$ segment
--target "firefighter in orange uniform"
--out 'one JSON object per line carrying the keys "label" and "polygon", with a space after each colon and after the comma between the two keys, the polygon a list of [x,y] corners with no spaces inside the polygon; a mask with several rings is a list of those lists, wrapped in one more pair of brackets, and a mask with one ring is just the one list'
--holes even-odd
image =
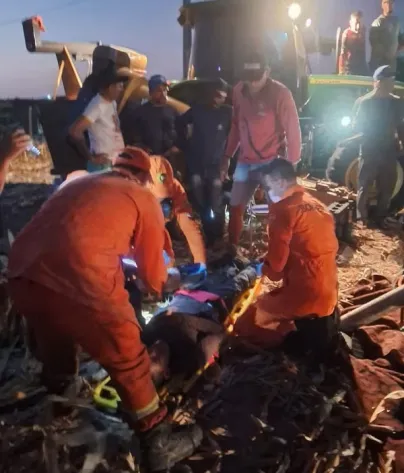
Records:
{"label": "firefighter in orange uniform", "polygon": [[267,254],[264,261],[263,274],[273,281],[283,280],[283,286],[261,296],[255,305],[236,325],[236,333],[246,338],[253,343],[267,347],[273,347],[282,343],[289,334],[302,332],[317,332],[317,338],[321,332],[325,336],[318,343],[322,343],[335,334],[335,313],[337,302],[337,270],[336,259],[338,247],[333,216],[322,203],[313,197],[297,184],[296,175],[293,164],[279,158],[269,163],[265,170],[272,203],[269,211],[268,230],[269,241]]}
{"label": "firefighter in orange uniform", "polygon": [[200,263],[204,266],[206,263],[206,252],[204,243],[200,228],[196,221],[192,217],[192,209],[187,197],[185,190],[178,180],[174,176],[173,169],[167,159],[159,156],[151,156],[151,172],[152,183],[151,190],[155,196],[161,203],[165,214],[166,221],[176,220],[187,241],[195,263]]}
{"label": "firefighter in orange uniform", "polygon": [[131,252],[138,268],[138,276],[149,292],[161,293],[167,277],[163,256],[165,241],[164,221],[160,205],[145,185],[150,179],[150,158],[143,150],[132,147],[118,157],[114,168],[108,172],[86,176],[70,182],[53,195],[17,237],[11,249],[9,263],[9,286],[16,309],[25,316],[36,343],[35,354],[43,364],[42,381],[51,393],[63,394],[76,378],[78,366],[76,346],[80,347],[108,371],[119,394],[129,423],[139,434],[150,472],[165,470],[192,453],[201,440],[202,434],[197,425],[175,433],[166,419],[167,409],[157,395],[150,373],[150,360],[146,349],[140,339],[140,329],[125,289],[121,258]]}

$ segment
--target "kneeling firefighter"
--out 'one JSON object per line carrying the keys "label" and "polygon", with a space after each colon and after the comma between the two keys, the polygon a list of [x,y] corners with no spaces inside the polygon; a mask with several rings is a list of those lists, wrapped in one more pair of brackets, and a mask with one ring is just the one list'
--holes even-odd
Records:
{"label": "kneeling firefighter", "polygon": [[140,329],[124,286],[122,256],[132,253],[137,265],[138,275],[149,292],[162,293],[167,277],[163,256],[165,236],[164,220],[159,203],[144,185],[150,180],[150,158],[143,150],[131,150],[136,157],[132,166],[129,158],[118,159],[112,171],[86,176],[71,182],[53,195],[17,237],[10,252],[9,267],[9,282],[11,295],[19,312],[25,316],[35,342],[34,353],[43,364],[42,380],[49,392],[62,395],[77,378],[78,363],[76,346],[80,347],[108,371],[121,398],[125,419],[138,435],[149,471],[166,470],[192,453],[202,439],[202,433],[198,425],[174,430],[167,418],[167,408],[158,397],[150,373],[150,361],[147,351],[140,338]]}
{"label": "kneeling firefighter", "polygon": [[273,281],[283,280],[282,287],[261,296],[251,310],[240,319],[235,328],[235,332],[255,344],[272,347],[288,340],[292,351],[316,351],[319,356],[326,355],[337,332],[337,318],[336,314],[337,298],[337,268],[336,259],[338,248],[338,241],[335,234],[333,217],[324,204],[313,197],[297,184],[295,171],[292,163],[280,158],[274,160],[265,168],[272,204],[269,211],[268,222],[268,248],[263,267],[263,274]]}
{"label": "kneeling firefighter", "polygon": [[204,243],[200,228],[196,221],[192,217],[192,209],[187,197],[185,190],[178,180],[175,179],[172,167],[168,160],[159,156],[150,156],[151,166],[150,172],[152,181],[151,191],[160,202],[162,207],[166,222],[170,222],[176,220],[187,241],[195,263],[201,264],[201,269],[206,269],[206,252]]}

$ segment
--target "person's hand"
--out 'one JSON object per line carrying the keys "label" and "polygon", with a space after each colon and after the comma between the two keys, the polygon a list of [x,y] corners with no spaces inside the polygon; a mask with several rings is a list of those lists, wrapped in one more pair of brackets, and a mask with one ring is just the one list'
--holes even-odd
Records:
{"label": "person's hand", "polygon": [[18,129],[11,134],[5,137],[0,144],[0,155],[3,161],[10,161],[15,158],[19,156],[29,148],[32,144],[32,140],[30,136],[26,134],[23,129]]}
{"label": "person's hand", "polygon": [[168,158],[174,155],[179,153],[180,151],[178,147],[174,146],[173,145],[165,154],[164,152],[164,157]]}
{"label": "person's hand", "polygon": [[108,156],[108,155],[104,153],[99,153],[101,154],[95,154],[91,156],[91,162],[94,164],[101,165],[105,165],[110,163],[111,161]]}
{"label": "person's hand", "polygon": [[227,158],[223,158],[223,161],[220,170],[220,179],[222,183],[225,182],[228,177],[229,164],[229,160]]}

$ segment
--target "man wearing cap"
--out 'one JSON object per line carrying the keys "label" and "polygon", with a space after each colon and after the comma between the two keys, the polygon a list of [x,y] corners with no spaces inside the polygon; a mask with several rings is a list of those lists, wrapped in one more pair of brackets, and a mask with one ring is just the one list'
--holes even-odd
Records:
{"label": "man wearing cap", "polygon": [[375,181],[378,189],[378,194],[375,223],[383,226],[388,213],[390,202],[396,182],[397,151],[396,142],[396,134],[402,135],[403,108],[401,99],[393,94],[395,73],[392,67],[386,65],[377,69],[374,74],[374,90],[359,98],[354,105],[353,114],[353,123],[354,131],[363,135],[362,140],[360,164],[358,181],[357,214],[358,220],[367,225],[369,220],[368,209],[369,192]]}
{"label": "man wearing cap", "polygon": [[230,204],[229,243],[232,249],[237,248],[243,227],[243,217],[246,207],[257,187],[261,185],[266,192],[267,199],[269,189],[264,176],[260,169],[274,159],[283,156],[295,165],[299,160],[301,149],[301,135],[297,110],[292,94],[286,86],[270,78],[270,71],[266,59],[259,54],[252,54],[243,64],[243,81],[235,86],[233,94],[233,118],[231,130],[222,163],[221,177],[223,182],[227,174],[230,159],[240,147],[237,166],[233,178],[233,185]]}
{"label": "man wearing cap", "polygon": [[397,63],[397,54],[401,48],[404,39],[403,32],[399,18],[394,13],[394,0],[381,0],[382,14],[376,19],[372,23],[369,36],[371,47],[371,51],[370,68],[372,73],[379,67],[383,65],[390,65],[395,72]]}
{"label": "man wearing cap", "polygon": [[[115,159],[124,147],[124,142],[120,128],[120,124],[117,109],[117,102],[123,91],[123,85],[127,78],[116,71],[112,64],[99,76],[98,81],[100,85],[99,92],[90,102],[80,117],[74,122],[69,131],[69,137],[77,147],[79,152],[88,160],[87,171],[92,172],[110,168]],[[88,132],[90,148],[88,148],[84,132]]]}
{"label": "man wearing cap", "polygon": [[219,79],[207,85],[206,98],[204,103],[194,105],[178,119],[178,125],[179,141],[183,150],[185,151],[188,181],[192,190],[194,204],[201,218],[207,243],[210,245],[223,236],[224,224],[224,214],[222,202],[222,183],[220,179],[220,167],[231,125],[232,111],[231,107],[225,104],[229,86],[225,81]]}
{"label": "man wearing cap", "polygon": [[154,195],[162,205],[166,223],[176,220],[187,241],[195,263],[201,263],[203,268],[206,269],[206,252],[204,243],[198,223],[192,217],[192,209],[187,197],[185,190],[178,180],[174,178],[174,173],[171,165],[167,159],[159,156],[150,156],[150,163],[151,166],[150,171],[152,183],[150,189]]}
{"label": "man wearing cap", "polygon": [[76,346],[80,347],[108,371],[121,398],[126,421],[137,433],[143,447],[149,471],[167,471],[178,461],[191,454],[202,438],[201,430],[196,426],[174,431],[167,417],[167,408],[159,399],[151,377],[149,356],[140,338],[140,329],[124,286],[122,257],[131,252],[137,265],[137,274],[148,292],[162,293],[167,277],[163,254],[165,239],[164,221],[160,206],[149,190],[143,186],[150,180],[150,160],[145,152],[137,148],[125,150],[124,155],[118,158],[113,169],[105,173],[89,175],[70,182],[51,197],[17,237],[10,252],[9,263],[9,288],[17,310],[24,315],[35,340],[35,354],[43,364],[42,381],[50,393],[63,395],[76,379],[78,366]]}
{"label": "man wearing cap", "polygon": [[167,104],[167,95],[169,83],[165,77],[161,75],[154,75],[148,80],[150,100],[139,107],[134,113],[133,124],[135,136],[134,142],[128,144],[140,145],[149,151],[153,155],[159,155],[168,157],[179,150],[175,146],[177,137],[176,134],[176,122],[177,114],[175,110]]}

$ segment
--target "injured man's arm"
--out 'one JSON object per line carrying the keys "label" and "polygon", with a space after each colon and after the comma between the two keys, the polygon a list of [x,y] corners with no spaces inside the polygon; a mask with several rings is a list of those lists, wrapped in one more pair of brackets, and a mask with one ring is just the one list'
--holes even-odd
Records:
{"label": "injured man's arm", "polygon": [[152,376],[157,386],[161,385],[169,378],[177,375],[189,377],[208,362],[218,351],[225,334],[224,322],[234,305],[235,300],[244,292],[255,284],[257,273],[254,267],[250,266],[241,271],[234,267],[224,269],[211,275],[195,289],[187,291],[178,291],[169,305],[155,314],[142,333],[142,338],[149,350]]}

